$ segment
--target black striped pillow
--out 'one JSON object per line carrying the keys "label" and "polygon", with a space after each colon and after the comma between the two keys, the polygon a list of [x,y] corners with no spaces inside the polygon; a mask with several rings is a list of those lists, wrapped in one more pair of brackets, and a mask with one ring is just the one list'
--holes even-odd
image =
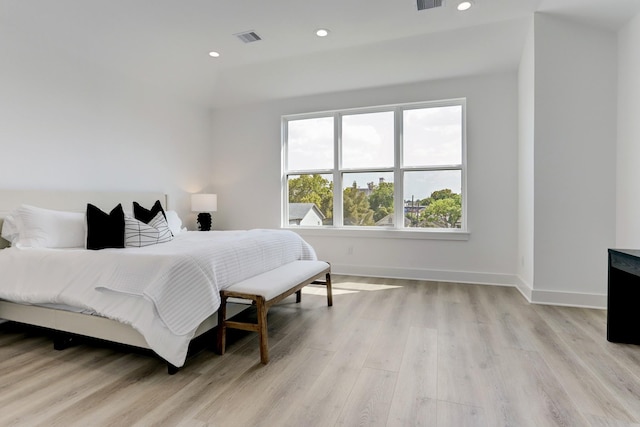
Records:
{"label": "black striped pillow", "polygon": [[147,224],[134,218],[125,216],[125,247],[142,247],[171,241],[173,237],[166,220],[162,212],[158,212]]}

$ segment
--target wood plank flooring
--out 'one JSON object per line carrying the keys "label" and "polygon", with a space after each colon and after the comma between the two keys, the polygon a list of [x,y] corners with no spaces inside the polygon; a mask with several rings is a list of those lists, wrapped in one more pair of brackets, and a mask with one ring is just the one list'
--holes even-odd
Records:
{"label": "wood plank flooring", "polygon": [[[230,330],[226,355],[220,357],[207,348],[189,357],[186,366],[174,376],[167,376],[165,364],[151,355],[94,342],[84,343],[63,351],[55,351],[45,331],[0,324],[0,426],[479,426],[640,426],[640,347],[606,342],[606,311],[599,310],[531,305],[514,288],[334,275],[334,307],[327,308],[323,288],[305,287],[301,305],[292,297],[269,310],[270,364],[260,366],[257,334]],[[247,317],[256,315],[250,310],[240,315]]]}

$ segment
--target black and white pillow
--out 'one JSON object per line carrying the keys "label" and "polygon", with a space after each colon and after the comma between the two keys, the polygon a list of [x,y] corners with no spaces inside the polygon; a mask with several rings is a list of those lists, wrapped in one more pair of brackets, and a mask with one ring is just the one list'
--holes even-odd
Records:
{"label": "black and white pillow", "polygon": [[133,208],[134,218],[143,222],[147,224],[156,217],[157,213],[161,212],[164,218],[167,219],[161,203],[158,199],[150,209],[146,209],[138,203],[134,201],[133,204]]}
{"label": "black and white pillow", "polygon": [[137,219],[125,216],[125,227],[124,231],[125,247],[143,247],[171,241],[173,237],[165,217],[162,212],[158,212],[147,224]]}

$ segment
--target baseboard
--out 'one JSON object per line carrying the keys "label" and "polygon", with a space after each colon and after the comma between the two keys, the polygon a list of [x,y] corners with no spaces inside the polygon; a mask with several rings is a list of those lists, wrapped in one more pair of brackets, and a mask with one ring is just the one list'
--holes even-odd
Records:
{"label": "baseboard", "polygon": [[423,269],[352,265],[332,263],[332,273],[337,274],[373,277],[420,280],[490,285],[509,286],[516,287],[529,303],[589,308],[605,309],[607,305],[607,295],[543,290],[534,289],[517,275],[489,273]]}
{"label": "baseboard", "polygon": [[537,304],[541,304],[576,307],[600,309],[607,309],[607,294],[593,294],[573,292],[568,292],[544,290],[532,290],[532,297],[530,302]]}
{"label": "baseboard", "polygon": [[519,277],[518,278],[517,276],[516,287],[524,297],[529,303],[532,303],[532,297],[533,291],[530,285]]}
{"label": "baseboard", "polygon": [[547,290],[540,290],[534,289],[522,279],[518,277],[518,283],[515,285],[528,302],[536,304],[566,306],[575,307],[601,309],[606,309],[607,305],[607,294],[593,294],[574,292],[570,292]]}
{"label": "baseboard", "polygon": [[519,279],[514,275],[477,272],[469,272],[423,269],[401,268],[370,266],[363,266],[339,264],[331,264],[332,273],[337,274],[352,275],[368,277],[375,277],[420,280],[477,284],[497,285],[506,286],[514,286]]}

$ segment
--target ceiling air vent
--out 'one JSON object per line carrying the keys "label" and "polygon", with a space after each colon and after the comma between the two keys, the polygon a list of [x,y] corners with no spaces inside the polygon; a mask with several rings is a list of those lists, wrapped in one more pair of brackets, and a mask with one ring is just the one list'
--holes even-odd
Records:
{"label": "ceiling air vent", "polygon": [[241,33],[233,34],[237,37],[243,42],[245,43],[249,43],[259,41],[263,39],[258,35],[258,34],[253,31],[247,31]]}
{"label": "ceiling air vent", "polygon": [[443,5],[443,0],[417,0],[417,7],[418,11],[422,10],[435,8],[440,7]]}

